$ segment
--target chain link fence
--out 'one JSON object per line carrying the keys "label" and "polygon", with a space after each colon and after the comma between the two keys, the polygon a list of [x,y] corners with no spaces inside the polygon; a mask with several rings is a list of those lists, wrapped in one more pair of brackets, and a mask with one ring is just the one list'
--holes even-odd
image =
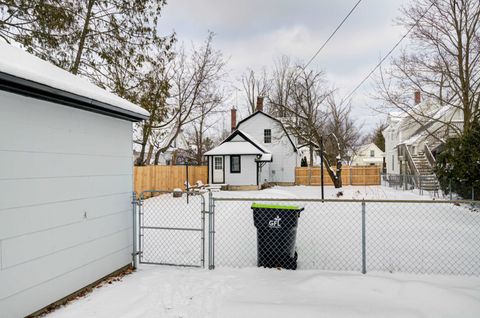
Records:
{"label": "chain link fence", "polygon": [[139,216],[138,221],[139,227],[139,259],[140,263],[199,267],[203,267],[205,262],[204,256],[205,252],[205,198],[201,194],[188,196],[184,193],[178,193],[179,197],[175,197],[173,192],[159,191],[145,191],[140,194],[138,205]]}
{"label": "chain link fence", "polygon": [[[463,199],[468,200],[478,200],[478,185],[474,186],[473,184],[467,187],[466,193],[463,198],[455,193],[451,180],[444,186],[443,191],[440,183],[435,174],[424,175],[394,174],[381,174],[381,185],[403,191],[413,190],[417,192],[421,195],[429,193],[432,196],[452,200],[459,200]],[[477,186],[477,192],[475,189]]]}
{"label": "chain link fence", "polygon": [[[305,269],[337,270],[366,272],[377,271],[456,275],[480,275],[480,202],[476,201],[341,200],[258,198],[237,198],[215,197],[210,193],[176,197],[170,192],[148,191],[142,193],[136,203],[138,231],[138,260],[142,263],[204,267],[207,258],[210,270],[216,267],[252,267],[259,266]],[[252,207],[256,203],[257,223]],[[283,211],[278,205],[287,206]]]}
{"label": "chain link fence", "polygon": [[[344,270],[351,271],[385,271],[429,274],[480,275],[480,215],[479,202],[433,200],[429,201],[347,200],[312,200],[296,199],[212,198],[211,205],[214,221],[211,237],[214,243],[209,260],[211,266],[246,267],[261,265],[258,249],[264,250],[264,255],[271,261],[270,265],[289,268],[285,257],[294,260],[298,269]],[[295,248],[298,257],[289,250],[288,240],[292,234],[286,231],[283,237],[268,234],[264,229],[256,229],[251,207],[253,203],[295,206],[303,207],[298,220]],[[257,235],[261,236],[271,247],[265,252],[264,247],[259,245]],[[284,215],[274,215],[269,221],[273,227]]]}

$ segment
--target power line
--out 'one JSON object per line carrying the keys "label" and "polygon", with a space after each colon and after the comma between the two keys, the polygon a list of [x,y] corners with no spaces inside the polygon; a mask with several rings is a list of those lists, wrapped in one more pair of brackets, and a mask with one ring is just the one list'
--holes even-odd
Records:
{"label": "power line", "polygon": [[354,11],[360,3],[363,0],[359,0],[344,18],[341,22],[333,32],[323,44],[316,52],[312,57],[305,65],[302,69],[306,69],[310,63],[314,60],[321,51],[332,38],[345,22]]}
{"label": "power line", "polygon": [[432,2],[431,4],[409,29],[392,48],[380,61],[368,74],[347,96],[347,97],[343,99],[341,105],[351,97],[364,83],[381,65],[390,55],[400,44],[410,33],[418,24],[420,21],[427,13],[430,9],[435,3],[436,2]]}

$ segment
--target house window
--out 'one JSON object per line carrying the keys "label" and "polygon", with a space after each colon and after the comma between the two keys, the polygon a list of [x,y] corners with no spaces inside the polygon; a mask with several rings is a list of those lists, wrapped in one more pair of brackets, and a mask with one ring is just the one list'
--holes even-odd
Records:
{"label": "house window", "polygon": [[392,155],[392,172],[394,169],[394,155]]}
{"label": "house window", "polygon": [[214,169],[217,170],[222,170],[223,168],[223,161],[221,157],[215,157],[214,164]]}
{"label": "house window", "polygon": [[240,156],[238,155],[232,156],[234,155],[230,156],[230,172],[233,173],[240,173],[241,171],[241,165]]}
{"label": "house window", "polygon": [[264,143],[271,143],[271,129],[264,129]]}
{"label": "house window", "polygon": [[370,157],[374,157],[375,156],[374,151],[375,150],[371,150],[370,153]]}

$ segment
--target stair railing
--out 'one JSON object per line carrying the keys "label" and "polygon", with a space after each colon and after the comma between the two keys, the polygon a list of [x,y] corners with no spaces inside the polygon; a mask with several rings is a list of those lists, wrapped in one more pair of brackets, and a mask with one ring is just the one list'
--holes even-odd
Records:
{"label": "stair railing", "polygon": [[407,164],[411,172],[413,172],[414,178],[414,182],[416,187],[419,187],[419,182],[420,174],[418,169],[409,151],[407,146],[405,144],[401,144],[400,146],[399,144],[399,154],[402,154],[407,160]]}
{"label": "stair railing", "polygon": [[432,169],[433,169],[436,163],[436,161],[427,143],[425,143],[424,148],[424,152],[427,159]]}

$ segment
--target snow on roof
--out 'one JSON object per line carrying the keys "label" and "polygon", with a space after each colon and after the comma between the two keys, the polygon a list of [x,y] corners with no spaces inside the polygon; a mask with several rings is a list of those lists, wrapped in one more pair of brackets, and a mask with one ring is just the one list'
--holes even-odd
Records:
{"label": "snow on roof", "polygon": [[433,120],[438,120],[442,118],[442,116],[446,115],[447,113],[451,111],[455,111],[456,109],[449,105],[444,105],[438,110],[436,110],[435,114],[431,117],[433,117]]}
{"label": "snow on roof", "polygon": [[382,153],[384,152],[374,143],[370,143],[359,146],[357,153],[361,153],[368,150],[368,149],[372,147],[377,149]]}
{"label": "snow on roof", "polygon": [[247,141],[229,141],[225,142],[209,151],[206,152],[205,155],[226,155],[245,154],[260,155],[264,153]]}
{"label": "snow on roof", "polygon": [[81,77],[68,72],[21,49],[0,41],[0,72],[47,86],[104,103],[118,108],[144,116],[149,116],[148,111],[93,84],[87,80]]}
{"label": "snow on roof", "polygon": [[400,111],[393,111],[389,113],[389,117],[390,116],[392,120],[397,121],[395,120],[400,120],[408,115],[406,112]]}
{"label": "snow on roof", "polygon": [[383,158],[381,157],[365,157],[367,158],[363,158],[363,161],[367,163],[379,163],[383,162]]}
{"label": "snow on roof", "polygon": [[407,145],[411,145],[415,143],[421,139],[421,138],[425,137],[425,134],[423,132],[412,136],[408,139],[398,144],[397,145],[397,146],[403,144]]}

